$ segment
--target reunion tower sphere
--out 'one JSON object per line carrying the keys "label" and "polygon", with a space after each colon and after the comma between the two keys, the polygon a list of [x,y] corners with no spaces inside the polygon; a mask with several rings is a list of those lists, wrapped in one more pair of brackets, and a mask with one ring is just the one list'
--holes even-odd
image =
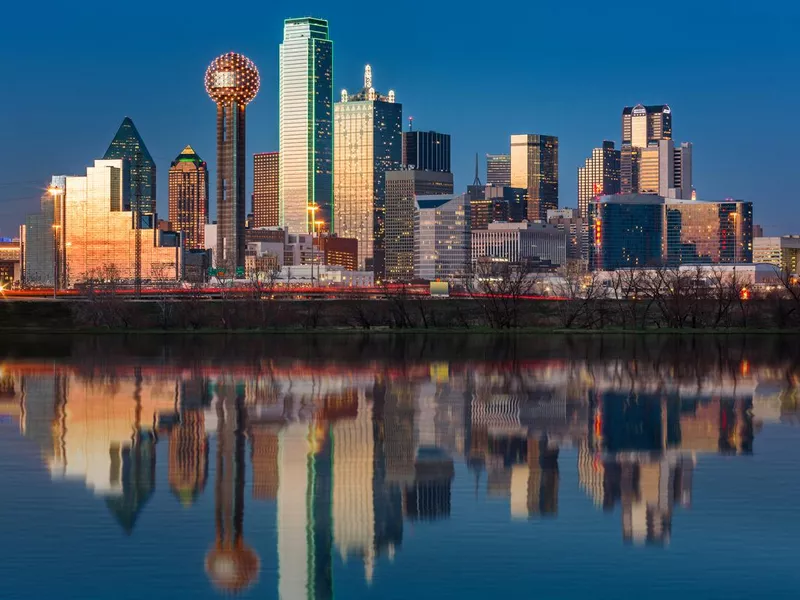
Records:
{"label": "reunion tower sphere", "polygon": [[230,52],[217,57],[209,66],[205,75],[205,87],[208,94],[217,104],[229,104],[235,102],[242,105],[246,105],[255,98],[259,90],[260,84],[260,76],[254,63],[242,54]]}

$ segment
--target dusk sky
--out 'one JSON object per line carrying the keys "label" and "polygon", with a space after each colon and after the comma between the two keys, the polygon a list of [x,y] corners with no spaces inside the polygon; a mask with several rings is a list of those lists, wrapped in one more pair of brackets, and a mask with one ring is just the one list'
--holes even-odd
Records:
{"label": "dusk sky", "polygon": [[[566,0],[558,2],[418,2],[190,2],[66,3],[49,0],[4,5],[0,28],[0,63],[3,67],[0,116],[0,236],[15,236],[26,213],[38,210],[39,197],[51,174],[85,174],[85,167],[102,156],[124,116],[131,116],[158,165],[158,213],[167,218],[167,175],[170,162],[188,143],[207,161],[215,178],[215,108],[203,89],[203,75],[210,60],[227,51],[241,52],[253,60],[261,72],[261,91],[248,108],[248,154],[278,149],[278,49],[285,17],[313,16],[328,19],[334,47],[334,99],[342,88],[360,90],[364,64],[371,63],[378,91],[395,90],[406,120],[412,114],[416,128],[452,134],[452,163],[458,193],[473,179],[474,153],[480,154],[481,179],[485,179],[485,153],[508,152],[510,133],[552,134],[560,138],[560,207],[576,207],[577,167],[605,138],[619,143],[623,105],[668,103],[673,109],[673,138],[694,143],[694,184],[701,199],[737,198],[754,201],[754,222],[764,225],[767,234],[800,234],[797,190],[793,190],[800,122],[797,118],[800,8],[795,3],[712,0],[613,3]],[[252,158],[247,158],[248,198],[252,188]],[[212,191],[212,219],[216,212]]]}

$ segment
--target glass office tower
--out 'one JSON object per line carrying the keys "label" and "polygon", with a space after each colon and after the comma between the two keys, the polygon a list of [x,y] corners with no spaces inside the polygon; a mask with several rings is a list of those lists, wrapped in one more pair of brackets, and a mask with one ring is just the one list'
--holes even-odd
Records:
{"label": "glass office tower", "polygon": [[254,154],[254,172],[253,213],[254,227],[276,227],[280,225],[279,214],[279,152],[267,152]]}
{"label": "glass office tower", "polygon": [[[118,209],[132,212],[138,204],[140,215],[154,215],[156,211],[156,166],[147,148],[133,122],[129,117],[125,117],[117,132],[103,157],[104,160],[119,159],[127,160],[130,164],[130,187],[129,204]],[[143,219],[143,227],[153,227],[153,217]]]}
{"label": "glass office tower", "polygon": [[578,209],[581,217],[586,218],[588,210],[588,205],[591,199],[604,195],[612,195],[620,193],[620,150],[615,150],[613,141],[604,141],[602,147],[593,149],[591,157],[586,159],[584,166],[578,168]]}
{"label": "glass office tower", "polygon": [[279,134],[280,138],[279,170],[280,224],[293,233],[309,233],[314,229],[313,220],[323,221],[321,231],[333,231],[333,205],[333,51],[327,21],[314,18],[294,18],[285,20],[283,42],[280,46]]}
{"label": "glass office tower", "polygon": [[402,124],[402,105],[396,102],[393,90],[385,96],[378,93],[372,85],[372,71],[368,64],[365,70],[364,86],[358,93],[350,95],[344,91],[334,110],[335,122],[334,149],[335,153],[334,202],[335,233],[342,238],[354,238],[358,240],[358,269],[374,269],[376,279],[382,279],[384,272],[384,238],[386,171],[398,170],[401,164]]}
{"label": "glass office tower", "polygon": [[548,209],[558,209],[558,138],[554,136],[532,134],[534,135],[511,135],[511,186],[528,190],[527,208],[529,221],[545,221]]}

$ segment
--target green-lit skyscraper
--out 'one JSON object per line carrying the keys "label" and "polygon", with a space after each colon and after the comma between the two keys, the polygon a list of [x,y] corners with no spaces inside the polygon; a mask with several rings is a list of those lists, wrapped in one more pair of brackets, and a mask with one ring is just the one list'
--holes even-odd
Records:
{"label": "green-lit skyscraper", "polygon": [[[125,117],[102,159],[124,159],[130,163],[130,205],[121,207],[125,210],[134,210],[138,204],[140,215],[154,215],[156,211],[156,166],[139,133],[130,117]],[[145,227],[152,226],[152,217],[142,219]]]}
{"label": "green-lit skyscraper", "polygon": [[[279,164],[280,224],[293,233],[303,233],[332,230],[333,204],[333,50],[329,37],[327,21],[314,18],[295,18],[285,20],[283,42],[280,46],[280,64],[279,121],[280,153]],[[322,221],[319,227],[314,227],[314,221]]]}

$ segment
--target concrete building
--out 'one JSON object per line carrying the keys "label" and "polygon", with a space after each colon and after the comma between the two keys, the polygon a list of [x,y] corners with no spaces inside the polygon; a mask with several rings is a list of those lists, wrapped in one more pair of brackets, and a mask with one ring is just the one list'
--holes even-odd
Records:
{"label": "concrete building", "polygon": [[799,264],[798,259],[800,256],[800,236],[796,235],[772,237],[754,237],[753,242],[753,263],[759,263],[770,264],[775,266],[782,271],[797,274]]}
{"label": "concrete building", "polygon": [[471,260],[473,268],[480,258],[502,259],[512,263],[524,262],[535,258],[541,261],[548,261],[555,266],[565,265],[566,261],[566,233],[555,226],[542,223],[525,223],[490,223],[486,229],[472,230],[471,237]]}
{"label": "concrete building", "polygon": [[276,227],[280,225],[279,169],[279,152],[267,152],[254,154],[254,187],[252,203],[253,227]]}
{"label": "concrete building", "polygon": [[15,282],[20,281],[21,275],[21,243],[19,238],[0,238],[0,289],[7,289]]}
{"label": "concrete building", "polygon": [[458,196],[417,196],[415,200],[414,221],[414,278],[432,281],[447,281],[458,280],[466,276],[469,269],[471,255],[470,206],[466,193]]}
{"label": "concrete building", "polygon": [[565,208],[566,209],[550,210],[547,213],[547,223],[556,227],[565,233],[567,246],[566,251],[566,256],[568,260],[585,260],[588,256],[588,245],[589,235],[588,218],[579,215],[579,210],[575,209]]}
{"label": "concrete building", "polygon": [[386,173],[386,220],[385,224],[386,266],[386,279],[392,281],[407,281],[414,278],[414,216],[416,196],[453,194],[453,175],[449,172],[424,171],[413,169],[404,170]]}
{"label": "concrete building", "polygon": [[486,185],[511,187],[511,158],[510,154],[486,154],[487,174]]}

